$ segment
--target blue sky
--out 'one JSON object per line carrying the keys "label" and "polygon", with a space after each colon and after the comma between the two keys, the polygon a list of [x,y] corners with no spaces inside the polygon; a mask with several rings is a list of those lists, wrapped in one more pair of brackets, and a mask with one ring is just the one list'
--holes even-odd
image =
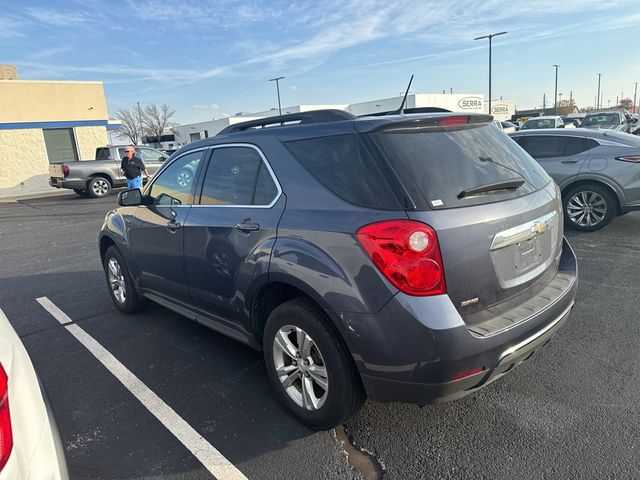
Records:
{"label": "blue sky", "polygon": [[558,89],[566,100],[571,90],[579,106],[594,105],[597,91],[597,73],[602,73],[603,106],[615,102],[617,96],[633,97],[634,82],[640,81],[640,1],[632,0],[447,1],[361,0],[290,1],[170,0],[110,1],[104,0],[28,1],[4,2],[0,19],[0,63],[17,64],[22,79],[103,80],[110,111],[141,103],[167,103],[177,111],[175,121],[182,123],[218,118],[241,111],[261,111],[277,106],[275,85],[267,80],[275,76],[286,76],[280,83],[282,104],[352,103],[394,96],[405,89],[410,74],[415,74],[412,92],[487,93],[488,41],[473,41],[474,37],[505,30],[509,34],[493,39],[493,97],[514,100],[519,108],[541,107],[543,94],[554,97],[554,64],[560,64]]}

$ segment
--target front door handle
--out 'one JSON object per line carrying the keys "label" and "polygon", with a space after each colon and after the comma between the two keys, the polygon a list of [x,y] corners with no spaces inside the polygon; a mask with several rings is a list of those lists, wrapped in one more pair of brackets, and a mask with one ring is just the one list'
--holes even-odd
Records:
{"label": "front door handle", "polygon": [[579,161],[577,160],[564,160],[560,162],[563,164],[575,164]]}
{"label": "front door handle", "polygon": [[175,233],[176,231],[182,227],[181,223],[173,221],[167,224],[167,228],[171,233]]}
{"label": "front door handle", "polygon": [[255,223],[239,223],[233,226],[237,230],[244,232],[256,231],[260,228],[259,224]]}

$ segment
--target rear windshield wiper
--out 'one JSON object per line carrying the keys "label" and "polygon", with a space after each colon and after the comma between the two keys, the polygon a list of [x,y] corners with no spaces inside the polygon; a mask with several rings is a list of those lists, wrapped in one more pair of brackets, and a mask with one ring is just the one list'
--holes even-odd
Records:
{"label": "rear windshield wiper", "polygon": [[478,194],[501,190],[513,190],[518,188],[525,183],[525,179],[515,179],[513,180],[507,180],[493,183],[471,188],[460,192],[457,196],[458,200],[459,199]]}

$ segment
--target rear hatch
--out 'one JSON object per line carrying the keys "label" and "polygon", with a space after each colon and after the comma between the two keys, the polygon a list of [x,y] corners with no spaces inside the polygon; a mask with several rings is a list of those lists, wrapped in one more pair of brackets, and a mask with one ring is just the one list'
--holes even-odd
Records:
{"label": "rear hatch", "polygon": [[468,324],[487,320],[486,310],[510,299],[527,297],[527,291],[537,292],[552,280],[558,267],[562,245],[562,213],[559,195],[553,182],[540,166],[512,140],[488,122],[490,116],[455,116],[444,122],[412,121],[385,125],[368,134],[376,148],[391,166],[405,189],[408,218],[429,224],[436,230],[442,256],[447,292],[453,303]]}

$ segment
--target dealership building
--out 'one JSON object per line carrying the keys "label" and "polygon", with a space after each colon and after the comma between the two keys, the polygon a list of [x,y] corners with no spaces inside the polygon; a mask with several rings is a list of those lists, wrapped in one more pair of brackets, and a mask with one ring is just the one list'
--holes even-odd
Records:
{"label": "dealership building", "polygon": [[[476,93],[462,94],[430,94],[412,93],[407,96],[405,108],[420,108],[425,107],[440,108],[456,112],[487,113],[488,106],[484,100],[484,95]],[[240,112],[233,116],[201,122],[176,126],[172,128],[177,145],[183,145],[215,135],[226,127],[236,123],[272,116],[279,115],[279,110],[274,108],[266,111],[248,113]],[[323,109],[337,109],[344,110],[358,116],[397,110],[403,101],[403,95],[376,100],[350,104],[308,104],[292,106],[282,108],[282,114],[290,114]],[[497,100],[492,102],[492,115],[498,120],[508,120],[515,112],[515,103],[507,101]]]}
{"label": "dealership building", "polygon": [[17,195],[33,189],[47,189],[49,165],[66,161],[94,159],[96,147],[107,145],[108,111],[102,82],[58,81],[38,81],[11,79],[2,79],[0,83],[0,176],[0,195]]}

